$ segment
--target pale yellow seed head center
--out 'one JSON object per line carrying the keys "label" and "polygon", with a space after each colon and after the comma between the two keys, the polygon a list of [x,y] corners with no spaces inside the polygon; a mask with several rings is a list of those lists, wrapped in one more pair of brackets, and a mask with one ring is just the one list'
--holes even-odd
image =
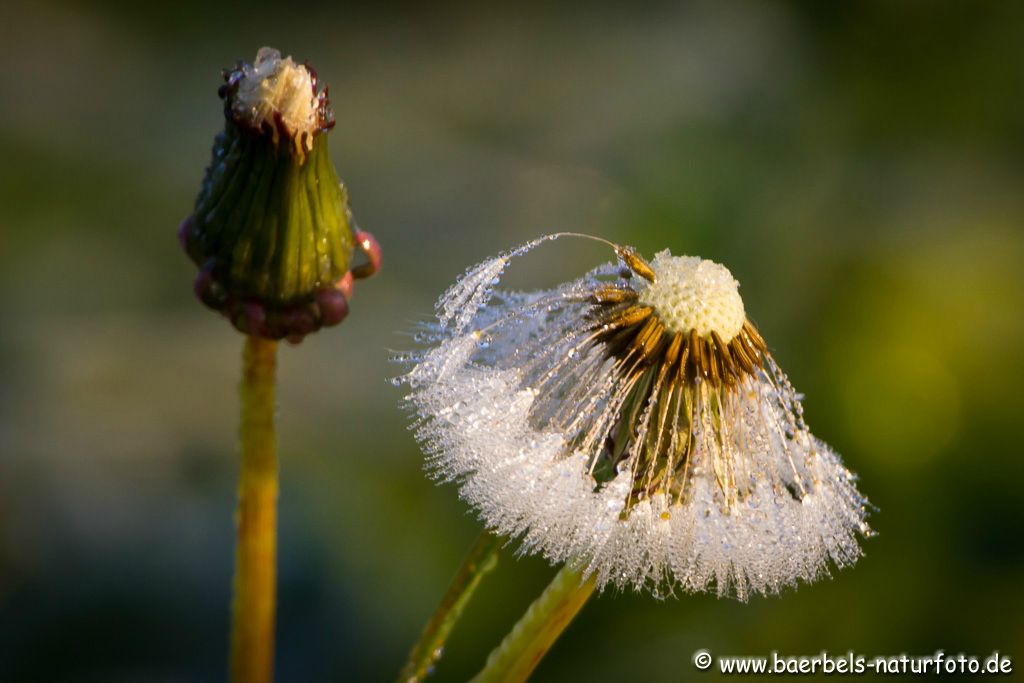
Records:
{"label": "pale yellow seed head center", "polygon": [[639,303],[653,308],[668,332],[688,334],[694,329],[700,337],[709,338],[712,331],[716,332],[726,344],[741,331],[746,318],[743,303],[738,291],[739,284],[726,267],[712,261],[690,256],[672,256],[668,249],[657,253],[651,264],[656,280],[639,294]]}
{"label": "pale yellow seed head center", "polygon": [[267,47],[260,49],[252,66],[246,66],[244,75],[239,84],[233,107],[236,114],[244,118],[255,128],[260,128],[265,121],[273,122],[274,113],[279,113],[287,129],[297,136],[303,133],[314,134],[318,125],[317,104],[310,71],[304,66],[296,64],[290,57],[282,58],[279,51]]}

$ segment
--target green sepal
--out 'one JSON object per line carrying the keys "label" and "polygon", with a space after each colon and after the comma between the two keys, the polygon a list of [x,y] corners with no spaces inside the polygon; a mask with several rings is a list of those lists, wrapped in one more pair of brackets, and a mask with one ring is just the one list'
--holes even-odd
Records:
{"label": "green sepal", "polygon": [[241,127],[229,118],[225,123],[225,130],[215,138],[211,164],[207,169],[185,239],[187,252],[198,267],[210,270],[214,281],[232,298],[257,302],[273,308],[309,300],[317,290],[334,285],[348,270],[354,246],[351,215],[347,192],[338,178],[328,152],[327,136],[321,133],[314,135],[308,151],[286,137],[277,141],[271,136]]}

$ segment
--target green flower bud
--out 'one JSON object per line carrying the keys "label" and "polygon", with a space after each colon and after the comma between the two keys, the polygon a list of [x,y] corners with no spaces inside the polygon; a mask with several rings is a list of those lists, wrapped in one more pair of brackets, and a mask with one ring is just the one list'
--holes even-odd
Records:
{"label": "green flower bud", "polygon": [[[315,72],[272,49],[262,47],[252,65],[243,62],[225,73],[225,83],[218,92],[225,102],[225,129],[214,140],[213,152],[192,215],[182,224],[179,236],[189,257],[200,269],[196,282],[196,294],[206,305],[223,313],[243,333],[270,338],[297,341],[320,327],[338,324],[347,312],[353,277],[372,275],[380,265],[380,250],[370,234],[355,231],[346,189],[338,179],[328,151],[326,132],[335,125],[326,88],[319,91]],[[352,268],[353,250],[359,248],[367,262]]]}

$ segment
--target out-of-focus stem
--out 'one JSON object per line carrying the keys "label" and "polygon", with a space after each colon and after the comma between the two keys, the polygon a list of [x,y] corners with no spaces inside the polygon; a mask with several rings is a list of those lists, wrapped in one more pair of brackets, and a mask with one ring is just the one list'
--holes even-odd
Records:
{"label": "out-of-focus stem", "polygon": [[497,648],[491,652],[483,669],[471,682],[475,683],[518,683],[527,680],[546,653],[588,600],[595,588],[594,575],[585,580],[581,572],[567,566],[562,568],[545,590],[534,602]]}
{"label": "out-of-focus stem", "polygon": [[243,352],[243,376],[240,387],[241,403],[241,467],[236,515],[237,535],[235,574],[233,588],[230,669],[230,679],[235,683],[270,683],[273,676],[276,587],[276,509],[278,493],[278,468],[274,419],[277,342],[248,335]]}
{"label": "out-of-focus stem", "polygon": [[418,683],[426,678],[442,655],[445,642],[482,579],[494,568],[504,539],[484,531],[475,542],[452,581],[444,597],[426,625],[419,639],[410,652],[409,657],[399,676],[398,683]]}

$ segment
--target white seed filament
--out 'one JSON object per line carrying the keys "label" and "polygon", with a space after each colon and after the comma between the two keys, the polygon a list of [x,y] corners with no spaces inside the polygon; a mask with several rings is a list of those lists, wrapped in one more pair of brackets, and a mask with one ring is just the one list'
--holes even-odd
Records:
{"label": "white seed filament", "polygon": [[311,73],[305,66],[296,64],[291,57],[282,58],[280,52],[267,46],[259,50],[254,64],[244,66],[244,74],[239,83],[233,106],[235,114],[242,117],[252,128],[260,129],[266,121],[274,125],[275,114],[279,114],[282,122],[291,134],[296,138],[305,133],[311,136],[316,131],[318,123],[317,105]]}

